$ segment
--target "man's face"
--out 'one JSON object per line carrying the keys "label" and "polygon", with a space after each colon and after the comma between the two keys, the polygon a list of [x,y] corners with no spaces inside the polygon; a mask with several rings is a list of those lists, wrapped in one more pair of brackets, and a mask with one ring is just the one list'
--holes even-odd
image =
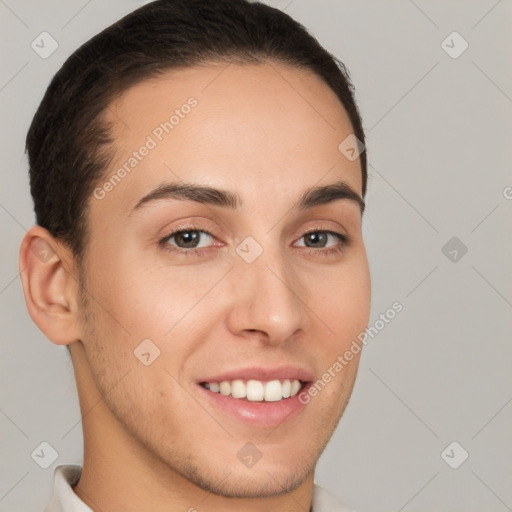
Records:
{"label": "man's face", "polygon": [[[256,65],[215,64],[171,72],[131,88],[112,104],[107,115],[114,123],[116,158],[90,200],[89,237],[84,266],[86,297],[82,313],[82,341],[94,381],[79,383],[79,387],[96,385],[113,416],[139,450],[202,487],[224,495],[272,495],[296,488],[312,471],[347,404],[356,375],[359,354],[304,406],[298,397],[282,398],[299,384],[307,389],[329,369],[367,326],[370,303],[370,277],[361,228],[361,212],[356,200],[340,199],[303,208],[295,207],[307,189],[344,182],[360,195],[362,182],[359,160],[349,161],[337,147],[352,131],[348,116],[332,91],[311,73],[274,64]],[[206,186],[238,195],[237,206],[174,197],[161,188],[170,184]],[[221,381],[221,390],[250,395],[250,400],[214,392]],[[268,381],[277,381],[267,386],[268,401],[260,399]],[[336,233],[350,238],[348,246]],[[101,435],[108,436],[109,423]]]}

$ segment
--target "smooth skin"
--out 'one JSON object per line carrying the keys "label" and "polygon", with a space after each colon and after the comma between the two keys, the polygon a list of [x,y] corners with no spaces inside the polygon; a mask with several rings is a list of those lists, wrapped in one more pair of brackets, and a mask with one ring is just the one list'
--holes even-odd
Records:
{"label": "smooth skin", "polygon": [[[296,416],[271,429],[244,423],[208,403],[197,383],[206,376],[250,366],[274,367],[290,363],[310,371],[318,380],[368,325],[370,306],[370,274],[362,233],[362,217],[358,203],[345,198],[301,211],[292,208],[308,188],[344,181],[361,196],[362,182],[359,159],[350,162],[337,147],[353,130],[343,106],[325,83],[310,72],[273,62],[257,65],[215,63],[172,71],[134,86],[114,101],[106,115],[112,126],[117,156],[105,176],[106,181],[146,140],[149,134],[193,96],[198,104],[102,199],[90,197],[88,215],[89,234],[82,273],[68,247],[37,225],[28,231],[21,245],[20,266],[28,312],[50,341],[70,347],[81,407],[84,438],[83,473],[74,492],[95,511],[163,511],[305,511],[311,505],[315,465],[347,405],[357,373],[359,354]],[[143,197],[162,184],[177,182],[205,185],[238,194],[242,204],[238,209],[167,197],[137,205]],[[147,367],[133,353],[143,339],[151,339],[161,354]],[[242,259],[235,249],[250,235],[264,252],[251,264]],[[250,469],[236,455],[250,441],[263,455]],[[198,240],[196,253],[179,237],[163,239],[183,227],[210,233],[188,233]],[[349,236],[348,246],[327,232]]]}

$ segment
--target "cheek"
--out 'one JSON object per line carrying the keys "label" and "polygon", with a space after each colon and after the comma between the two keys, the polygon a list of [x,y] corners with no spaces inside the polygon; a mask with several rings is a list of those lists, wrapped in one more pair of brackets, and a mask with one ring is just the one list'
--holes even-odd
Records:
{"label": "cheek", "polygon": [[329,329],[328,331],[332,335],[333,345],[339,348],[340,343],[350,344],[353,339],[366,328],[369,320],[371,295],[371,285],[368,265],[365,255],[352,259],[341,265],[335,270],[331,269],[324,272],[323,276],[316,275],[314,280],[309,281],[312,303],[311,309],[317,313],[319,317]]}
{"label": "cheek", "polygon": [[101,252],[105,257],[90,266],[89,290],[96,307],[100,325],[106,330],[116,333],[122,339],[131,338],[133,342],[147,338],[160,337],[166,333],[180,317],[184,315],[199,295],[198,278],[191,273],[185,278],[178,279],[179,271],[174,272],[169,269],[163,269],[161,262],[156,262],[126,247],[114,253],[113,249]]}
{"label": "cheek", "polygon": [[[180,332],[191,316],[197,316],[201,310],[204,320],[223,314],[218,305],[223,301],[215,301],[212,310],[211,296],[217,295],[222,287],[216,286],[225,276],[231,265],[226,259],[226,264],[206,265],[165,265],[165,259],[155,252],[151,257],[140,253],[135,247],[125,246],[121,249],[114,250],[119,241],[114,240],[110,247],[95,247],[96,253],[105,255],[91,264],[91,274],[90,292],[98,306],[99,324],[116,338],[117,345],[127,345],[133,348],[145,338],[160,339],[171,331]],[[360,243],[347,252],[346,258],[337,264],[315,265],[295,269],[298,280],[298,294],[311,310],[311,314],[329,327],[326,333],[334,333],[333,342],[339,346],[341,340],[349,341],[366,328],[370,310],[370,275],[364,245]],[[210,306],[204,312],[206,302]]]}

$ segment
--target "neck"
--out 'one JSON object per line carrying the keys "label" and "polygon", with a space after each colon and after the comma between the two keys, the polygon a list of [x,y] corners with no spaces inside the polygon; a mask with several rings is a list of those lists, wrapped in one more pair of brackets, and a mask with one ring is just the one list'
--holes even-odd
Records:
{"label": "neck", "polygon": [[243,510],[249,512],[284,510],[288,512],[303,512],[310,511],[315,474],[311,473],[295,490],[279,496],[248,498],[225,497],[203,489],[179,473],[136,439],[118,420],[104,402],[94,383],[82,344],[76,341],[71,348],[72,358],[79,395],[84,437],[84,459],[80,481],[72,488],[76,495],[93,510],[98,512],[151,510],[152,512],[197,511],[206,510],[213,512],[221,511],[226,512]]}

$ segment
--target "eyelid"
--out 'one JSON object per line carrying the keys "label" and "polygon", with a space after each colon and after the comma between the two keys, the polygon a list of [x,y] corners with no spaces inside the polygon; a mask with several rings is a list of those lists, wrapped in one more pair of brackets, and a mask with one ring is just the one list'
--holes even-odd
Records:
{"label": "eyelid", "polygon": [[315,253],[324,254],[322,255],[340,254],[352,243],[352,239],[349,235],[326,229],[313,229],[303,233],[303,235],[297,240],[299,240],[311,233],[325,233],[334,237],[338,239],[338,243],[332,246],[328,246],[323,248],[317,248],[313,247],[301,246],[305,251]]}
{"label": "eyelid", "polygon": [[[160,245],[166,245],[168,241],[179,233],[184,232],[188,232],[192,231],[208,235],[213,239],[217,240],[216,236],[206,229],[204,229],[194,226],[188,225],[190,226],[177,227],[172,230],[172,232],[160,239],[159,242]],[[199,251],[208,249],[204,247],[199,248],[183,249],[176,246],[176,252],[191,252],[195,249]],[[216,246],[213,243],[210,247]]]}

